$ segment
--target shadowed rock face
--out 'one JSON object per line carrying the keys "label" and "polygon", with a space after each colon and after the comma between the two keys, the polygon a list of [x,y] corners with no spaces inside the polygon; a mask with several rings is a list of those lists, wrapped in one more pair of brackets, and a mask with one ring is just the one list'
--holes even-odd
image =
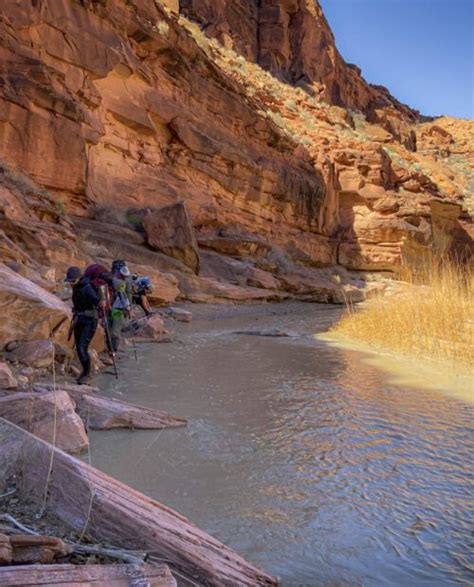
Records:
{"label": "shadowed rock face", "polygon": [[195,273],[199,272],[200,261],[198,247],[191,219],[184,202],[181,202],[156,210],[145,216],[143,223],[147,236],[148,243],[151,247],[179,260],[192,269]]}

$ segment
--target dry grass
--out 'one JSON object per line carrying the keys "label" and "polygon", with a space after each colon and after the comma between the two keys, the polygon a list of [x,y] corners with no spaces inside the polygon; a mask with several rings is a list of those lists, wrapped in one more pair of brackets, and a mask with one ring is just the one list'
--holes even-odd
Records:
{"label": "dry grass", "polygon": [[408,282],[401,292],[395,295],[375,298],[369,302],[358,312],[348,307],[348,312],[333,328],[334,333],[362,341],[381,350],[386,350],[443,363],[451,368],[472,370],[474,363],[474,278],[457,263],[441,263],[431,260],[429,264],[415,270],[405,267],[403,276]]}

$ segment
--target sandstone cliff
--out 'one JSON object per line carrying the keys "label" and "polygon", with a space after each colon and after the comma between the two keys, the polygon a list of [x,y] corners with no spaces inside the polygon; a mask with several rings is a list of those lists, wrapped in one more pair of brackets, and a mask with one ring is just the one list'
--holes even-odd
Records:
{"label": "sandstone cliff", "polygon": [[416,112],[400,103],[384,87],[368,85],[362,77],[360,69],[355,65],[346,63],[336,48],[336,41],[319,3],[314,0],[216,0],[181,0],[181,9],[185,14],[201,23],[206,33],[218,39],[223,45],[233,49],[249,60],[259,64],[265,69],[280,76],[293,85],[297,84],[335,105],[370,113],[378,107],[395,107],[407,120],[414,121],[419,117]]}
{"label": "sandstone cliff", "polygon": [[[469,249],[471,225],[466,206],[472,175],[472,123],[447,120],[418,124],[416,113],[396,101],[385,89],[368,85],[356,67],[344,63],[319,5],[308,0],[180,0],[3,0],[0,24],[0,259],[20,274],[52,289],[55,269],[60,273],[67,264],[123,256],[150,274],[166,289],[165,301],[178,294],[191,299],[280,299],[293,296],[316,300],[341,301],[349,291],[369,291],[366,283],[347,270],[394,270],[400,262],[403,248],[431,247],[435,239],[447,251],[455,242],[463,254]],[[191,268],[170,253],[173,242],[149,248],[157,239],[146,235],[144,217],[152,211],[184,200],[192,221],[190,246],[202,256]]]}

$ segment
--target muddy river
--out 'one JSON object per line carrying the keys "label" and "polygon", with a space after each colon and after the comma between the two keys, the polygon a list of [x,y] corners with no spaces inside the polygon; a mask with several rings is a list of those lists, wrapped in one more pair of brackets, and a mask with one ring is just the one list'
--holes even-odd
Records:
{"label": "muddy river", "polygon": [[[326,330],[341,312],[340,308],[315,304],[287,303],[272,305],[192,307],[195,318],[192,324],[171,323],[177,334],[175,343],[140,345],[136,363],[131,352],[120,364],[120,382],[103,373],[97,381],[111,396],[154,407],[190,419],[187,428],[154,432],[109,431],[92,433],[91,460],[95,466],[173,508],[265,570],[280,577],[284,586],[468,585],[474,583],[473,538],[473,406],[444,392],[394,384],[384,370],[368,364],[358,351],[332,348],[312,335]],[[276,328],[289,336],[255,336],[248,332],[275,333]]]}

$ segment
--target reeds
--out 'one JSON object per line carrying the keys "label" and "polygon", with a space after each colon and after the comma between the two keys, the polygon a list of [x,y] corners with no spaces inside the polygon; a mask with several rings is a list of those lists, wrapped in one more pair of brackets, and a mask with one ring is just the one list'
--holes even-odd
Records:
{"label": "reeds", "polygon": [[346,315],[334,326],[333,331],[345,337],[359,340],[379,349],[444,363],[451,368],[472,371],[474,363],[474,278],[465,265],[451,261],[440,261],[431,256],[421,264],[402,267],[401,276],[404,281],[397,294],[376,297],[355,312],[350,306]]}

